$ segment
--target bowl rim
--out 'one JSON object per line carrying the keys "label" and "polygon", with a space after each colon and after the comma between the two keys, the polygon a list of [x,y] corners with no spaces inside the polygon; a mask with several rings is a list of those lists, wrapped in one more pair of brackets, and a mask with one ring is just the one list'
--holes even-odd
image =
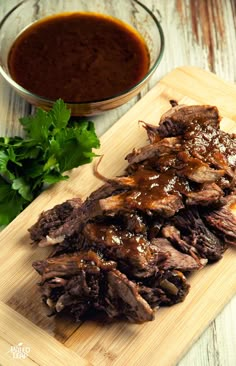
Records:
{"label": "bowl rim", "polygon": [[[144,77],[137,83],[131,87],[121,92],[116,94],[109,97],[104,98],[95,100],[89,100],[81,102],[69,101],[63,101],[67,104],[72,106],[87,105],[99,105],[105,102],[110,102],[131,93],[144,84],[147,80],[154,72],[159,64],[163,56],[165,45],[165,39],[163,30],[159,22],[156,17],[153,13],[147,6],[143,4],[138,0],[132,0],[144,9],[152,18],[159,32],[160,40],[160,50],[158,55],[153,65]],[[49,99],[29,91],[23,87],[15,81],[8,75],[0,64],[0,73],[5,79],[9,84],[22,94],[26,95],[27,97],[37,99],[37,100],[47,104],[53,104],[56,100]],[[10,15],[18,8],[25,3],[32,0],[23,0],[20,2],[7,12],[0,22],[0,30]]]}

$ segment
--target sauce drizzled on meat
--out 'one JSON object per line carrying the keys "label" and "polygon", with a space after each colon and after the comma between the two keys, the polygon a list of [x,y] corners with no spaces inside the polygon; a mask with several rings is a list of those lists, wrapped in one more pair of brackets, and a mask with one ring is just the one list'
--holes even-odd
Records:
{"label": "sauce drizzled on meat", "polygon": [[223,131],[219,131],[215,129],[211,126],[206,126],[204,130],[205,134],[202,134],[202,131],[198,125],[190,124],[187,131],[185,139],[186,140],[185,144],[187,149],[193,153],[197,157],[205,161],[211,161],[214,165],[215,160],[219,160],[221,155],[222,165],[226,165],[227,163],[232,167],[236,165],[236,146],[235,139],[232,139],[228,134]]}
{"label": "sauce drizzled on meat", "polygon": [[[186,179],[177,176],[175,171],[171,170],[164,172],[155,172],[151,170],[143,169],[139,169],[134,174],[134,178],[138,191],[140,192],[138,200],[141,200],[141,198],[152,201],[155,197],[162,198],[170,194],[176,193],[174,194],[180,195],[190,191],[189,183]],[[140,204],[144,204],[141,201]]]}
{"label": "sauce drizzled on meat", "polygon": [[132,87],[141,80],[149,69],[149,54],[143,38],[130,26],[114,18],[94,13],[65,13],[45,18],[37,22],[25,30],[15,41],[10,51],[8,60],[9,70],[13,79],[26,89],[36,94],[53,100],[61,98],[68,102],[78,102],[93,101],[114,96]]}
{"label": "sauce drizzled on meat", "polygon": [[147,240],[141,235],[135,235],[128,231],[121,230],[114,226],[109,226],[102,224],[90,223],[86,225],[84,230],[85,236],[87,232],[88,238],[92,236],[95,243],[100,243],[105,241],[107,248],[118,248],[122,255],[131,255],[135,256],[142,255],[142,253],[147,251],[148,247]]}
{"label": "sauce drizzled on meat", "polygon": [[158,126],[144,124],[151,144],[134,150],[126,158],[129,163],[125,175],[112,179],[104,177],[95,170],[96,176],[107,183],[91,194],[81,206],[75,211],[72,204],[72,213],[62,217],[58,213],[68,208],[68,202],[42,213],[38,221],[30,230],[32,240],[39,243],[50,246],[58,243],[53,257],[35,262],[33,266],[42,277],[41,288],[44,300],[54,313],[58,313],[65,309],[79,321],[85,314],[90,315],[92,310],[105,312],[110,319],[123,315],[133,321],[140,321],[152,320],[153,308],[174,304],[183,300],[189,291],[189,286],[184,275],[200,269],[209,262],[219,261],[228,246],[236,244],[236,219],[231,211],[236,201],[235,135],[227,134],[219,129],[220,117],[216,107],[208,106],[180,106],[172,100],[172,109],[163,115]]}

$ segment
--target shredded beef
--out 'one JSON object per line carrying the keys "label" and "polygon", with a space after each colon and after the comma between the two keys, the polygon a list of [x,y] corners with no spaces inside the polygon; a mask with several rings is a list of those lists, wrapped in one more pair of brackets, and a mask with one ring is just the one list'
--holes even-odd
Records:
{"label": "shredded beef", "polygon": [[220,130],[220,117],[216,107],[208,106],[192,106],[178,105],[177,101],[171,100],[172,108],[161,117],[159,125],[153,125],[143,122],[149,141],[148,145],[132,151],[126,158],[128,165],[123,175],[112,179],[105,179],[95,168],[95,175],[107,182],[94,192],[82,203],[80,199],[69,200],[41,214],[38,221],[29,230],[32,240],[42,246],[53,246],[54,250],[47,259],[33,262],[33,266],[41,277],[40,285],[44,301],[54,314],[67,312],[79,321],[98,311],[111,319],[123,316],[133,322],[142,322],[154,319],[154,310],[160,306],[169,306],[184,300],[190,289],[186,276],[193,271],[200,270],[208,263],[219,260],[230,244],[236,245],[236,218],[233,213],[236,203],[236,137]]}

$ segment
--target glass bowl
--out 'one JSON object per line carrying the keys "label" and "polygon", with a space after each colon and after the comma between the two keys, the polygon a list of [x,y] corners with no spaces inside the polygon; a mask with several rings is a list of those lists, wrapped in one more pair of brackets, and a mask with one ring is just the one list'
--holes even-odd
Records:
{"label": "glass bowl", "polygon": [[19,34],[33,23],[48,16],[65,12],[87,12],[98,13],[113,17],[135,28],[143,38],[146,43],[150,57],[150,64],[149,69],[144,77],[137,84],[121,93],[101,100],[81,102],[72,102],[65,100],[68,106],[71,110],[71,114],[77,116],[86,116],[95,115],[117,107],[127,102],[138,93],[148,81],[156,69],[162,57],[164,49],[164,38],[162,29],[157,19],[151,11],[137,0],[60,0],[23,0],[10,10],[0,22],[0,72],[5,79],[15,90],[20,95],[31,104],[46,109],[52,108],[54,101],[32,93],[21,86],[13,80],[10,74],[8,66],[8,55],[12,45]]}

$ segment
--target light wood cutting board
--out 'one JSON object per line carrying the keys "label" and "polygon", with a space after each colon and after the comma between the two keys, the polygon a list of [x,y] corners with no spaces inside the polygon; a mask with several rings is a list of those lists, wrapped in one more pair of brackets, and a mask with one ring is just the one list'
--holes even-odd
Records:
{"label": "light wood cutting board", "polygon": [[[170,308],[163,308],[158,310],[154,321],[141,325],[118,322],[111,324],[103,324],[93,321],[88,321],[79,326],[68,319],[52,318],[47,317],[47,310],[41,302],[38,288],[36,284],[40,279],[30,265],[34,260],[44,258],[48,250],[31,246],[27,230],[36,220],[40,212],[77,195],[84,198],[102,183],[93,177],[92,164],[73,170],[69,181],[58,184],[45,192],[39,197],[0,234],[1,249],[0,270],[0,364],[7,365],[15,364],[9,348],[21,342],[31,348],[28,358],[21,362],[25,365],[43,365],[48,366],[67,365],[122,366],[126,365],[167,366],[175,365],[184,353],[236,292],[236,278],[235,274],[236,250],[231,247],[225,254],[223,259],[214,265],[210,265],[190,277],[191,290],[185,301]],[[99,168],[102,174],[111,177],[122,173],[126,164],[124,158],[131,149],[146,144],[146,133],[139,123],[139,119],[156,125],[162,113],[169,109],[169,99],[174,99],[189,104],[193,103],[217,105],[223,118],[222,129],[232,132],[236,130],[236,94],[236,87],[221,80],[211,73],[192,67],[183,67],[174,70],[166,76],[101,138],[102,147],[100,153],[105,155]]]}

